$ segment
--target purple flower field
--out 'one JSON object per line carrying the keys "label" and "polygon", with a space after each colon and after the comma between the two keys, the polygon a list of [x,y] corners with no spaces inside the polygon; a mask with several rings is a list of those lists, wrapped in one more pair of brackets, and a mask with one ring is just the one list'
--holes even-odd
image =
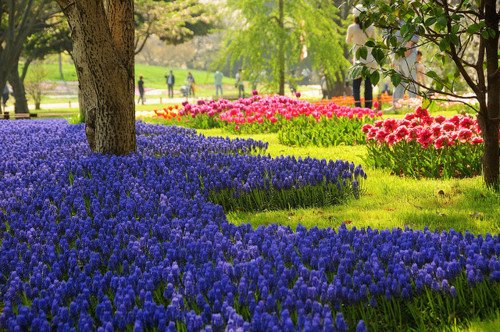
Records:
{"label": "purple flower field", "polygon": [[19,331],[157,330],[162,331],[354,331],[432,327],[444,316],[453,314],[460,318],[480,317],[485,310],[500,307],[500,236],[423,230],[323,229],[299,227],[295,230],[277,225],[253,229],[248,225],[237,226],[227,222],[224,210],[275,208],[343,203],[361,194],[366,175],[361,167],[345,161],[326,161],[285,157],[275,159],[257,154],[265,151],[268,144],[256,141],[204,137],[189,129],[138,124],[138,153],[125,157],[93,155],[87,147],[83,125],[72,126],[63,121],[40,121],[16,122],[0,121],[0,330]]}

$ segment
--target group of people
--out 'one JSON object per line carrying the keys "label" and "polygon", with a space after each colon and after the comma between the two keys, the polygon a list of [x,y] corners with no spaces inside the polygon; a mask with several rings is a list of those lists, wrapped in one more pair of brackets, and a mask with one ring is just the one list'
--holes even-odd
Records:
{"label": "group of people", "polygon": [[[195,97],[196,86],[196,82],[193,74],[189,72],[186,79],[186,84],[181,87],[180,91],[184,97]],[[235,77],[235,87],[238,88],[238,95],[241,99],[245,97],[245,91],[244,86],[243,73],[242,69],[239,69]],[[216,96],[218,97],[223,95],[223,86],[222,82],[224,77],[223,73],[217,70],[214,74],[214,83],[216,92]],[[171,69],[168,74],[164,76],[166,81],[167,86],[167,90],[168,98],[173,98],[174,94],[175,76]],[[138,90],[139,94],[138,103],[145,104],[145,92],[144,77],[139,75],[138,86]]]}
{"label": "group of people", "polygon": [[[405,45],[406,50],[403,56],[395,55],[393,63],[393,67],[404,79],[398,85],[394,87],[393,98],[393,105],[397,105],[398,101],[404,97],[406,91],[410,98],[415,98],[419,90],[419,84],[424,84],[425,68],[421,62],[422,54],[417,48],[418,36],[414,35]],[[364,8],[359,5],[353,9],[354,19],[354,23],[347,28],[346,43],[353,44],[354,64],[362,65],[372,71],[377,70],[377,63],[371,53],[371,49],[367,47],[367,54],[365,58],[356,59],[356,54],[359,48],[364,46],[367,41],[375,38],[375,30],[373,26],[364,26],[360,15],[364,12]],[[364,89],[365,107],[372,108],[373,98],[373,89],[370,77],[364,77]],[[353,78],[352,91],[356,107],[361,107],[361,85],[363,80],[362,76]],[[399,43],[403,41],[399,30],[396,34]],[[388,91],[388,83],[383,90]]]}

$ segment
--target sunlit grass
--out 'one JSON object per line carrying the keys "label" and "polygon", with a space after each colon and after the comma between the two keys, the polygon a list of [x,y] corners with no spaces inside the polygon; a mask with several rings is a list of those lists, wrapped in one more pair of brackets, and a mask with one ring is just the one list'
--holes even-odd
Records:
{"label": "sunlit grass", "polygon": [[272,156],[289,155],[329,159],[343,159],[362,165],[369,177],[364,184],[364,193],[359,200],[351,200],[348,204],[330,207],[273,211],[254,213],[232,212],[227,215],[228,220],[236,224],[249,223],[254,227],[276,223],[294,228],[299,224],[309,227],[329,227],[336,228],[344,223],[350,227],[395,228],[393,227],[420,229],[427,227],[433,230],[447,230],[452,228],[459,231],[469,230],[474,233],[498,233],[500,229],[500,195],[487,189],[484,185],[481,177],[444,180],[403,178],[391,175],[386,171],[368,168],[365,163],[366,149],[365,145],[353,146],[340,146],[323,148],[315,147],[288,147],[279,143],[276,134],[237,135],[229,134],[221,129],[199,130],[199,132],[209,136],[223,136],[258,139],[269,142],[268,153]]}

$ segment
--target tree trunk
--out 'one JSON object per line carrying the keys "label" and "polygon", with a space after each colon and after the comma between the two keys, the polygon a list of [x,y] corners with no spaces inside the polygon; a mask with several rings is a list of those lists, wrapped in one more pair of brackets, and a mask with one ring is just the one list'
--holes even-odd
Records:
{"label": "tree trunk", "polygon": [[[278,68],[279,90],[278,95],[285,95],[285,47],[284,42],[282,37],[279,41],[278,54]],[[284,33],[284,0],[279,0],[279,16],[278,21],[279,29],[280,33]]]}
{"label": "tree trunk", "polygon": [[84,110],[86,117],[86,134],[91,149],[98,153],[125,155],[136,150],[135,124],[134,81],[134,31],[133,0],[118,0],[98,1],[78,0],[74,1],[64,0],[57,0],[67,18],[72,32],[73,48],[73,54],[79,82],[80,95],[80,103]]}
{"label": "tree trunk", "polygon": [[12,67],[9,76],[9,81],[12,87],[13,91],[13,95],[15,99],[15,114],[28,114],[29,110],[24,85],[20,77],[18,70],[17,64]]}
{"label": "tree trunk", "polygon": [[483,160],[483,174],[486,185],[497,190],[499,189],[499,144],[498,140],[499,136],[500,112],[500,78],[498,49],[499,47],[499,18],[497,14],[496,0],[487,0],[485,3],[485,22],[487,27],[496,32],[494,37],[485,39],[487,79],[488,88],[487,93],[487,109],[481,109],[478,116],[485,143],[485,148]]}
{"label": "tree trunk", "polygon": [[63,72],[62,55],[60,52],[58,55],[58,66],[59,70],[60,78],[62,81],[66,81],[65,80]]}

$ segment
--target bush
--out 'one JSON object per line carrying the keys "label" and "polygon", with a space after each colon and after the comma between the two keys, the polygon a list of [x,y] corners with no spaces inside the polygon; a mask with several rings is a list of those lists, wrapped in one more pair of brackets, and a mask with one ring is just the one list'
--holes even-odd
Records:
{"label": "bush", "polygon": [[375,167],[390,169],[394,174],[416,177],[442,178],[461,177],[472,177],[481,173],[481,158],[483,150],[483,142],[477,121],[466,116],[454,116],[448,119],[441,116],[431,117],[426,110],[419,108],[415,113],[407,114],[403,120],[387,119],[383,121],[376,121],[373,125],[367,124],[362,128],[366,135],[368,152],[368,162]]}
{"label": "bush", "polygon": [[350,145],[365,144],[365,136],[361,130],[362,126],[367,123],[373,123],[373,119],[363,115],[361,118],[357,117],[354,118],[333,116],[330,118],[323,116],[318,120],[310,116],[299,116],[283,123],[278,133],[280,143],[290,146],[307,146],[311,145],[320,146],[334,146],[343,144]]}

